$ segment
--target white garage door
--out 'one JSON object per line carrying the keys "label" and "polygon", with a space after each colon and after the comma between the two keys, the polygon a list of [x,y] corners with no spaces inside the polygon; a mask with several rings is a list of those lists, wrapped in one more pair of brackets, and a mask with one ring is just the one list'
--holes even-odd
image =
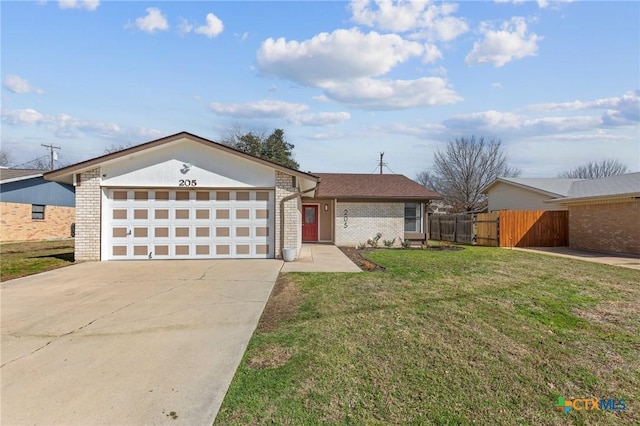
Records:
{"label": "white garage door", "polygon": [[103,258],[112,260],[125,259],[265,258],[274,258],[274,193],[270,190],[199,190],[149,189],[107,189],[103,234]]}

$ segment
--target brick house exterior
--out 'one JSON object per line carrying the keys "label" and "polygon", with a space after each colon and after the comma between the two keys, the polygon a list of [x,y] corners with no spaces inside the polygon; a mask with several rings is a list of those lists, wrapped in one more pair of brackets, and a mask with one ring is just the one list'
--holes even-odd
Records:
{"label": "brick house exterior", "polygon": [[[247,154],[186,132],[178,134],[146,143],[47,173],[45,179],[74,185],[76,196],[76,259],[81,261],[133,259],[262,258],[281,258],[284,249],[300,250],[303,242],[328,242],[340,245],[355,245],[381,233],[384,239],[396,239],[396,245],[403,238],[426,239],[425,205],[432,199],[440,199],[439,195],[401,175],[314,174],[301,172]],[[413,227],[412,233],[407,234],[407,222]]]}
{"label": "brick house exterior", "polygon": [[74,190],[72,186],[46,181],[43,177],[44,171],[38,170],[0,168],[0,242],[34,241],[71,238],[74,232],[75,212],[75,205]]}
{"label": "brick house exterior", "polygon": [[569,246],[577,248],[613,252],[640,254],[640,199],[634,198],[624,198],[620,199],[568,203],[569,217]]}
{"label": "brick house exterior", "polygon": [[549,203],[565,205],[569,212],[569,247],[590,250],[623,253],[640,254],[640,173],[627,174],[597,179],[582,180],[574,182],[566,196],[553,199]]}

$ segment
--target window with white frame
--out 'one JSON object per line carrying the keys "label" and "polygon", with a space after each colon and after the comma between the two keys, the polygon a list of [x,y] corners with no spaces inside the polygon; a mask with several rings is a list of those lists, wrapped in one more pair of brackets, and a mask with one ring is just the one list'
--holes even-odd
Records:
{"label": "window with white frame", "polygon": [[410,233],[422,233],[422,207],[421,203],[405,203],[404,214],[404,221],[405,225],[404,228],[405,232]]}
{"label": "window with white frame", "polygon": [[45,207],[44,205],[40,205],[32,204],[32,220],[44,220],[45,218]]}

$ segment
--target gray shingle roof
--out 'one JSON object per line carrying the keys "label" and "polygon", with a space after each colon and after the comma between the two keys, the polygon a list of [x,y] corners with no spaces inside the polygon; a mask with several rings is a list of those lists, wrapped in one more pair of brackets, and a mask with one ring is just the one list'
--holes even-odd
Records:
{"label": "gray shingle roof", "polygon": [[584,180],[576,182],[572,185],[569,192],[564,200],[601,197],[624,196],[640,196],[640,172],[621,175],[613,176],[597,179]]}
{"label": "gray shingle roof", "polygon": [[[502,177],[493,182],[503,181],[501,182],[508,182],[538,190],[540,190],[556,196],[568,196],[573,183],[580,181],[582,179],[552,178],[508,178]],[[486,187],[488,189],[492,184]]]}
{"label": "gray shingle roof", "polygon": [[40,176],[47,171],[43,170],[31,169],[18,169],[4,168],[0,168],[0,181],[4,182],[10,180],[12,181],[21,178],[31,177],[36,176]]}

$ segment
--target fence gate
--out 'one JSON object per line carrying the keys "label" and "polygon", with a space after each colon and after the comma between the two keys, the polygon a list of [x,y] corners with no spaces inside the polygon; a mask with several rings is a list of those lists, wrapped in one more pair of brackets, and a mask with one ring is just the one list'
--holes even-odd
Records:
{"label": "fence gate", "polygon": [[476,237],[476,244],[483,246],[491,246],[496,247],[500,246],[500,212],[493,212],[491,213],[485,213],[477,214],[475,219]]}

